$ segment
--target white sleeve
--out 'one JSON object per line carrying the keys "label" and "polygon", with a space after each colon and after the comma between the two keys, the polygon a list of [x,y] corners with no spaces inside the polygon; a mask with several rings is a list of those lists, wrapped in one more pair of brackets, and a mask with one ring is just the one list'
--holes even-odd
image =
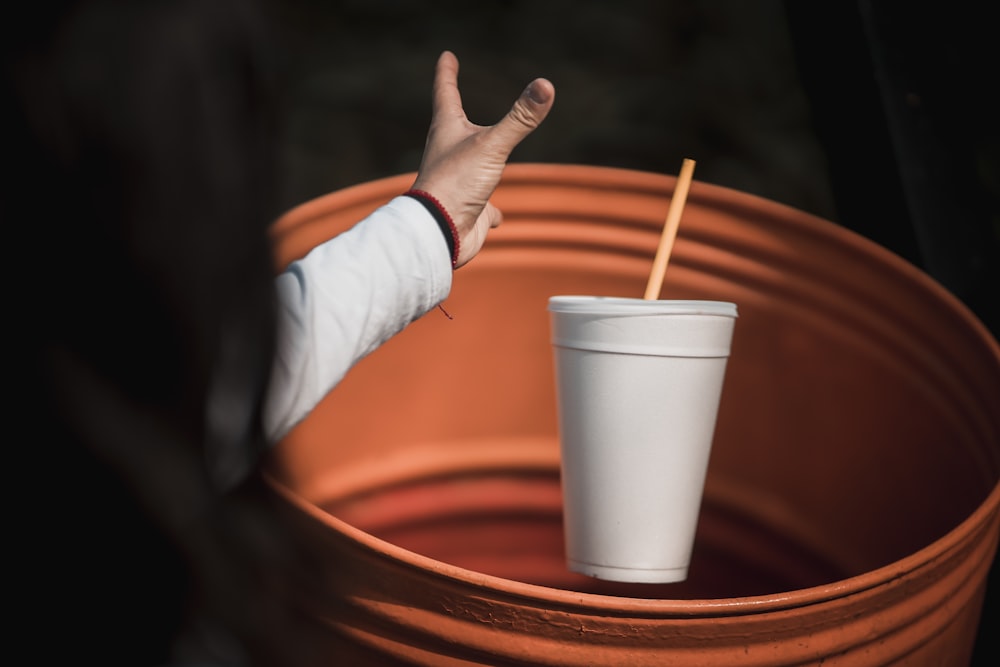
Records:
{"label": "white sleeve", "polygon": [[347,231],[322,244],[291,265],[277,277],[278,313],[278,347],[268,396],[264,409],[264,428],[273,441],[279,440],[320,402],[358,361],[444,300],[451,288],[452,268],[448,248],[440,228],[423,205],[410,197],[398,196]]}

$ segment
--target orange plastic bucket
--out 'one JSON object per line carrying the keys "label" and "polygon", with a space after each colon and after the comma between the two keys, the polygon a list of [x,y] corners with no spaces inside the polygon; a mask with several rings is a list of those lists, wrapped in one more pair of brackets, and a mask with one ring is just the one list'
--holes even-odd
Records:
{"label": "orange plastic bucket", "polygon": [[[357,664],[492,665],[967,665],[972,652],[987,579],[1000,532],[1000,346],[980,322],[937,282],[889,252],[835,224],[751,195],[695,181],[690,191],[662,297],[733,301],[740,308],[688,581],[667,585],[615,584],[568,573],[563,555],[553,365],[545,303],[554,294],[642,296],[675,179],[668,175],[577,165],[512,164],[493,199],[506,216],[478,258],[458,272],[446,308],[453,320],[434,310],[363,361],[275,451],[274,486],[329,564],[327,623],[331,655]],[[346,228],[410,185],[413,175],[401,175],[333,193],[290,211],[273,229],[281,265]]]}

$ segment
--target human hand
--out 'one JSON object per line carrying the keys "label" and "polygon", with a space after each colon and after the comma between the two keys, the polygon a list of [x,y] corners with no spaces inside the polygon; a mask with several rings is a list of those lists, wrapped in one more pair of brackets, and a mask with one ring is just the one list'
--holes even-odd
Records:
{"label": "human hand", "polygon": [[452,218],[459,238],[459,252],[455,265],[456,269],[471,260],[482,248],[489,230],[502,223],[502,213],[488,201],[498,184],[510,154],[519,143],[540,125],[551,109],[555,93],[552,83],[542,78],[536,79],[528,85],[505,116],[495,125],[487,127],[472,124],[465,115],[457,82],[459,63],[454,53],[445,50],[438,59],[433,90],[433,113],[422,159],[413,188],[427,192],[436,198]]}

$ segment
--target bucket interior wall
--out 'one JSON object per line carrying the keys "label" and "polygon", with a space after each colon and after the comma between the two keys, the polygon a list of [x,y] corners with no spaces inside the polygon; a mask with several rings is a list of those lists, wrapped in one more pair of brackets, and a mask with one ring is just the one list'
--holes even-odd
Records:
{"label": "bucket interior wall", "polygon": [[[475,572],[535,585],[586,593],[637,598],[699,599],[754,596],[808,587],[848,576],[826,554],[813,550],[738,507],[709,487],[700,517],[694,563],[685,581],[671,584],[635,584],[605,581],[568,571],[564,548],[558,461],[540,461],[527,447],[546,448],[546,442],[500,440],[490,443],[463,443],[468,446],[493,449],[494,456],[487,466],[479,457],[463,457],[461,443],[422,454],[422,462],[414,461],[406,477],[388,479],[354,467],[352,485],[365,490],[344,495],[333,494],[318,501],[321,509],[393,545]],[[429,461],[437,461],[441,467],[427,467]]]}

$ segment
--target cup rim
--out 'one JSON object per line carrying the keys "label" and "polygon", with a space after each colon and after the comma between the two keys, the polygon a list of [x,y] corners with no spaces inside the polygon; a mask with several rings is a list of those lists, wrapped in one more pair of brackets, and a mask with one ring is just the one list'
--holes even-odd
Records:
{"label": "cup rim", "polygon": [[737,305],[733,302],[713,300],[688,300],[684,299],[656,300],[638,298],[586,295],[556,295],[549,298],[548,307],[549,312],[594,314],[605,315],[641,315],[664,314],[706,315],[738,317]]}

